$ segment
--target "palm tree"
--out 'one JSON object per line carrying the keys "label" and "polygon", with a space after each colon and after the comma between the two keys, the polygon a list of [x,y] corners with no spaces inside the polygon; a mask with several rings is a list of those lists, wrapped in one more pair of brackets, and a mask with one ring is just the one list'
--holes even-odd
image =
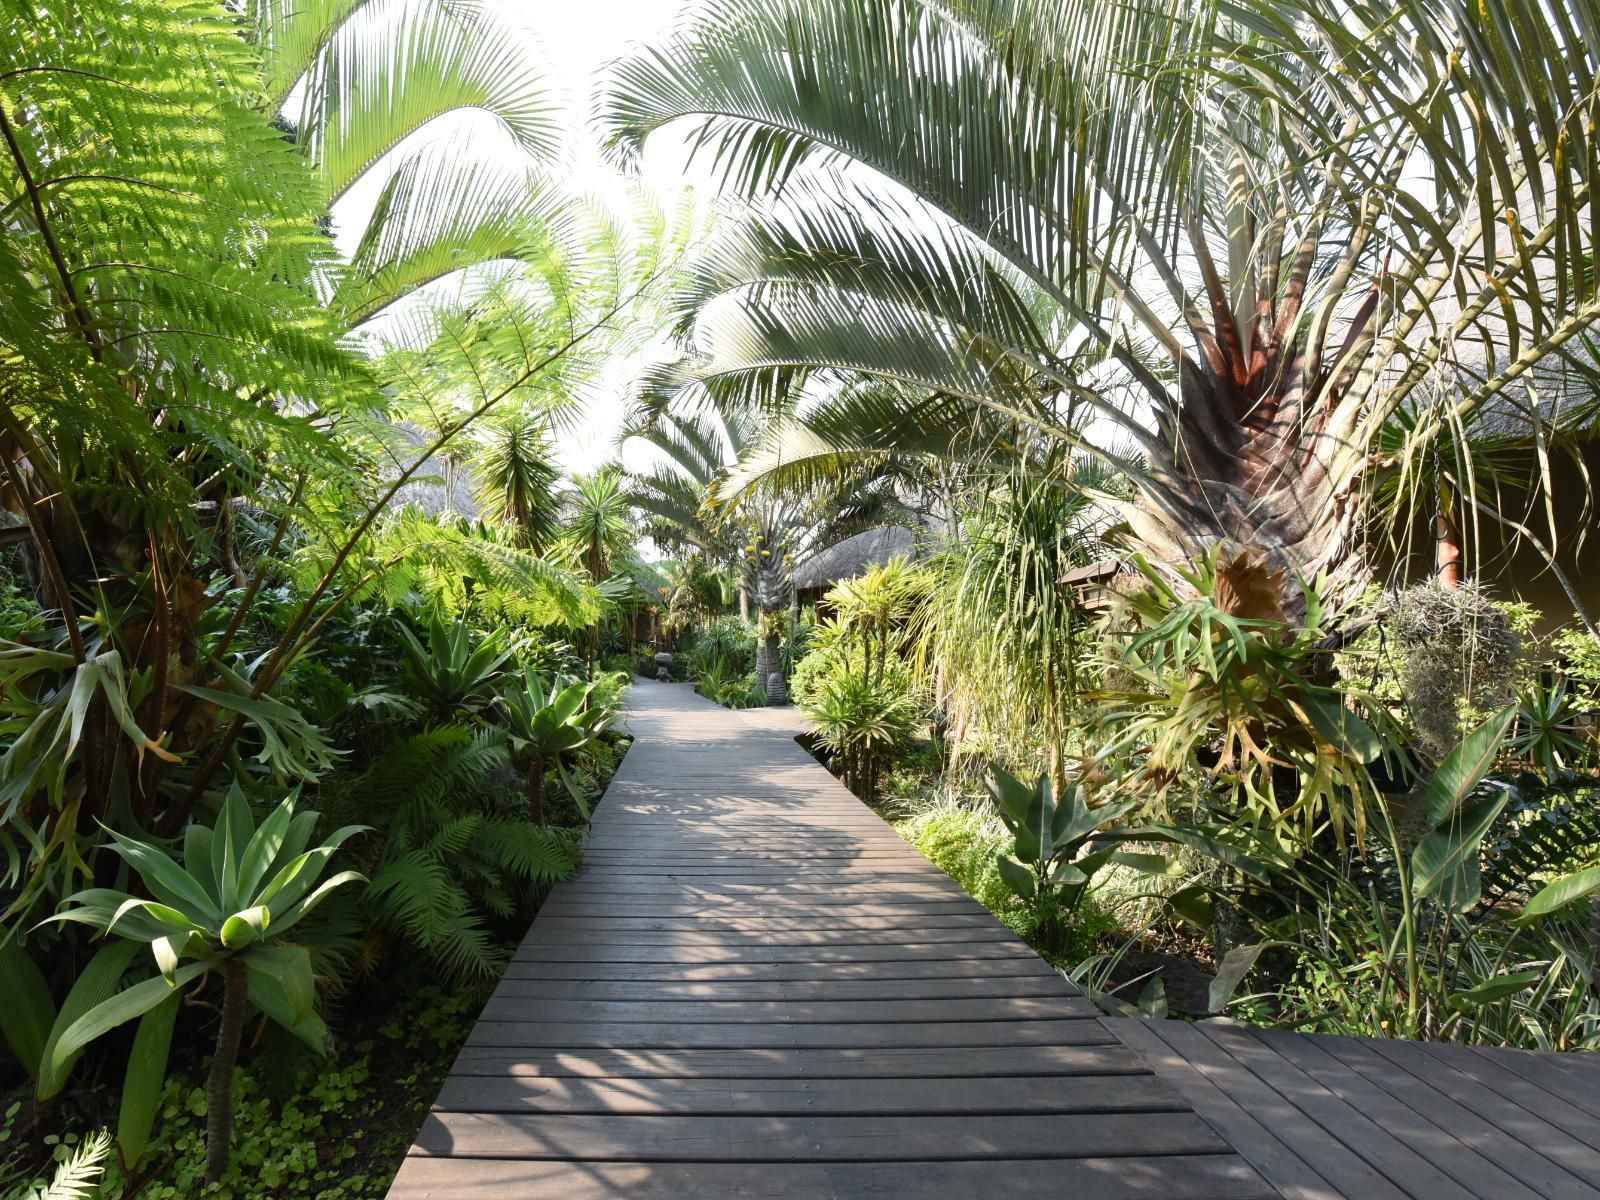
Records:
{"label": "palm tree", "polygon": [[[911,475],[891,469],[903,457],[876,451],[836,450],[822,458],[806,458],[804,451],[818,435],[794,413],[798,403],[783,389],[768,412],[731,409],[698,395],[693,410],[674,412],[646,402],[632,432],[660,450],[666,461],[634,482],[635,504],[649,516],[652,535],[665,544],[706,555],[739,571],[741,615],[747,619],[753,600],[758,620],[757,686],[765,695],[781,664],[782,627],[794,603],[794,565],[849,536],[885,524],[919,520],[903,498]],[[836,406],[825,404],[814,420],[824,422]],[[781,703],[785,697],[774,693],[768,702]]]}
{"label": "palm tree", "polygon": [[[617,67],[604,108],[615,150],[632,158],[653,131],[680,121],[754,207],[711,245],[680,303],[695,353],[664,389],[697,380],[731,403],[754,403],[795,378],[872,376],[965,410],[988,409],[1093,453],[1137,482],[1139,501],[1126,512],[1141,543],[1167,562],[1192,558],[1219,540],[1251,545],[1304,578],[1323,572],[1352,584],[1363,570],[1356,548],[1376,475],[1413,464],[1443,431],[1491,417],[1534,427],[1588,417],[1594,402],[1556,413],[1538,389],[1551,376],[1595,377],[1585,339],[1600,316],[1594,269],[1600,4],[1454,0],[1262,0],[1247,6],[1204,0],[716,0],[694,24]],[[1410,419],[1405,437],[1373,452],[1398,415]]]}
{"label": "palm tree", "polygon": [[[382,191],[361,230],[349,271],[343,272],[330,304],[357,325],[420,286],[447,274],[501,259],[537,259],[561,199],[542,179],[536,167],[553,153],[558,138],[555,111],[522,45],[501,20],[473,0],[229,0],[243,18],[262,60],[261,104],[311,164],[329,210],[375,169],[386,173]],[[464,146],[414,137],[443,116],[470,110],[486,113],[505,139],[501,147]]]}
{"label": "palm tree", "polygon": [[519,408],[490,423],[471,465],[478,487],[477,496],[481,516],[513,526],[523,544],[535,554],[543,553],[559,531],[560,499],[556,489],[559,475],[545,417]]}
{"label": "palm tree", "polygon": [[[754,413],[729,416],[704,406],[692,413],[645,413],[632,423],[626,436],[637,437],[655,450],[659,461],[648,470],[630,476],[632,501],[644,518],[646,532],[664,549],[735,569],[743,562],[736,531],[730,529],[722,511],[712,503],[713,490],[753,442],[760,424]],[[739,600],[742,618],[749,619],[749,594],[741,570]]]}
{"label": "palm tree", "polygon": [[[587,475],[574,476],[572,492],[567,497],[567,515],[562,528],[562,535],[570,554],[596,587],[602,585],[611,577],[614,565],[632,549],[636,537],[631,499],[619,468],[607,466]],[[590,626],[588,666],[591,675],[598,657],[601,620],[597,618]]]}

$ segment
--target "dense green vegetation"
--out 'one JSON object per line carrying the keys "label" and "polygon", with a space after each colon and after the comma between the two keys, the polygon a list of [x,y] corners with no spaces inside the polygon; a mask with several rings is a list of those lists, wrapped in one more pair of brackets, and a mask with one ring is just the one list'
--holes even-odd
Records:
{"label": "dense green vegetation", "polygon": [[[625,745],[612,727],[626,678],[598,668],[597,653],[637,605],[634,513],[614,498],[597,518],[598,479],[565,479],[550,440],[577,418],[585,381],[650,327],[652,298],[674,269],[679,225],[645,208],[629,228],[545,178],[556,121],[520,44],[472,6],[238,3],[72,0],[0,9],[0,133],[4,133],[0,324],[4,520],[0,604],[0,1080],[6,1096],[0,1194],[45,1176],[52,1156],[70,1160],[55,1195],[100,1172],[102,1196],[225,1195],[381,1196],[442,1071],[543,895],[582,861],[582,830]],[[469,154],[409,134],[464,105],[492,114],[508,143]],[[348,262],[329,236],[330,208],[371,170],[388,172]],[[453,474],[471,471],[483,519],[456,513]]]}
{"label": "dense green vegetation", "polygon": [[[1599,9],[1536,3],[1260,4],[720,0],[666,41],[618,66],[603,100],[614,147],[628,159],[660,128],[687,129],[742,205],[699,256],[677,300],[680,349],[640,383],[638,427],[672,439],[693,422],[738,431],[692,475],[701,499],[667,515],[709,566],[736,571],[740,555],[706,534],[816,499],[912,531],[913,550],[833,573],[795,609],[793,694],[812,720],[818,753],[964,885],[1119,1011],[1232,1016],[1295,1028],[1570,1049],[1600,1044],[1596,851],[1595,628],[1572,568],[1593,517],[1585,492],[1597,380],[1593,178]],[[1218,984],[1175,1005],[1161,995],[1166,979],[1201,972]],[[1542,575],[1561,606],[1540,614],[1517,588]],[[727,701],[721,672],[695,667],[705,693]],[[1563,459],[1578,465],[1571,488],[1555,486]]]}
{"label": "dense green vegetation", "polygon": [[[521,42],[488,6],[454,0],[0,0],[0,1195],[381,1197],[450,1059],[547,890],[582,862],[584,829],[627,745],[616,724],[630,675],[668,676],[729,707],[797,702],[815,754],[969,891],[1112,1011],[1554,1050],[1600,1049],[1600,640],[1574,556],[1595,521],[1586,486],[1600,380],[1596,278],[1600,6],[1536,0],[1230,4],[1188,0],[717,0],[601,81],[600,132],[624,167],[668,126],[721,175],[719,227],[641,199],[624,216],[565,187],[559,113]],[[593,394],[666,344],[637,378],[616,460],[569,471]],[[462,109],[489,116],[487,139],[413,136]]]}

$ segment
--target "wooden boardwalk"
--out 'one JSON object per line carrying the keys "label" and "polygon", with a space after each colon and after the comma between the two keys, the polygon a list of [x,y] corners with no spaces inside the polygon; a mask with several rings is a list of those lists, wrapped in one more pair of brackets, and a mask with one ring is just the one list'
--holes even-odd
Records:
{"label": "wooden boardwalk", "polygon": [[394,1200],[788,1197],[972,1197],[994,1186],[1009,1200],[1031,1197],[1255,1197],[1275,1194],[1227,1144],[1097,1019],[1097,1011],[1055,972],[833,779],[778,724],[732,715],[680,686],[636,683],[628,722],[636,740],[598,811],[583,873],[553,892],[468,1041],[390,1194]]}
{"label": "wooden boardwalk", "polygon": [[394,1200],[809,1198],[1133,1198],[1564,1196],[1600,1198],[1600,1081],[1582,1064],[1446,1048],[1463,1059],[1447,1064],[1429,1048],[1103,1019],[1069,984],[846,791],[796,744],[785,712],[728,713],[679,685],[635,684],[628,721],[636,740],[598,813],[583,872],[553,892],[467,1042],[389,1195]]}

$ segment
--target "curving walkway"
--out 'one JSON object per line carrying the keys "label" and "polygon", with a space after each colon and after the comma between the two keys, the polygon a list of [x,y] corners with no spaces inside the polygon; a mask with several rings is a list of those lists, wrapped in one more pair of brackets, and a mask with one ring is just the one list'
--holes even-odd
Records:
{"label": "curving walkway", "polygon": [[[1600,1078],[1581,1066],[1525,1055],[1524,1089],[1566,1088],[1509,1121],[1485,1116],[1484,1078],[1507,1068],[1477,1051],[1453,1066],[1423,1065],[1479,1089],[1458,1102],[1428,1072],[1340,1039],[1290,1038],[1293,1055],[1270,1035],[1104,1020],[1068,983],[858,801],[796,744],[790,710],[730,714],[682,686],[637,682],[630,695],[629,727],[637,738],[598,812],[583,872],[553,892],[467,1042],[389,1195],[394,1200],[805,1198],[975,1197],[1183,1198],[1562,1195],[1600,1197]],[[1550,1129],[1565,1138],[1554,1160],[1537,1147]]]}

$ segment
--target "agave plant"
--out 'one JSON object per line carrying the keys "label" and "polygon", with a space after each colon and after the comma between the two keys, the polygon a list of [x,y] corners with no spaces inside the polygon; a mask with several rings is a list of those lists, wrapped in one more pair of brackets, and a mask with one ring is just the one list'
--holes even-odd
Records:
{"label": "agave plant", "polygon": [[258,827],[240,788],[232,788],[214,828],[192,823],[184,832],[181,854],[177,860],[155,845],[109,831],[111,847],[137,875],[152,899],[100,887],[70,895],[53,920],[84,923],[102,932],[148,946],[159,975],[115,993],[82,1014],[50,1044],[43,1068],[67,1061],[95,1038],[168,1002],[178,989],[214,972],[222,976],[224,991],[221,1018],[207,1085],[207,1182],[219,1181],[227,1167],[232,1117],[232,1079],[245,1018],[252,1005],[322,1054],[327,1031],[316,1009],[317,994],[309,949],[281,939],[336,889],[364,878],[354,870],[320,878],[339,845],[367,827],[346,825],[313,849],[307,848],[320,815],[312,810],[296,812],[294,795],[284,800]]}
{"label": "agave plant", "polygon": [[1013,836],[1013,855],[997,855],[997,867],[1008,888],[1034,910],[1042,923],[1053,923],[1074,913],[1099,872],[1114,862],[1155,873],[1167,870],[1168,862],[1163,856],[1138,853],[1122,848],[1129,843],[1150,840],[1150,830],[1122,827],[1119,823],[1139,806],[1138,799],[1115,801],[1091,810],[1082,783],[1071,787],[1059,803],[1049,775],[1042,775],[1031,788],[999,767],[992,767],[986,781],[1001,820]]}
{"label": "agave plant", "polygon": [[528,761],[527,787],[529,803],[534,820],[542,824],[546,818],[543,791],[544,778],[549,767],[554,764],[578,809],[587,818],[589,814],[588,800],[577,780],[566,769],[566,761],[578,750],[592,742],[609,728],[613,714],[602,707],[590,707],[588,703],[595,689],[594,684],[578,681],[562,684],[559,678],[548,681],[535,672],[527,671],[518,685],[501,694],[500,703],[511,732],[512,747]]}
{"label": "agave plant", "polygon": [[1517,702],[1517,722],[1511,742],[1513,748],[1547,778],[1582,761],[1592,748],[1592,739],[1584,736],[1579,727],[1579,712],[1568,681],[1562,678],[1551,683],[1535,682],[1522,690]]}
{"label": "agave plant", "polygon": [[395,631],[402,645],[405,676],[411,687],[439,713],[447,714],[457,708],[485,703],[489,700],[492,683],[500,669],[511,656],[505,631],[499,628],[479,640],[465,623],[433,617],[427,622],[425,644],[403,624],[396,624]]}

